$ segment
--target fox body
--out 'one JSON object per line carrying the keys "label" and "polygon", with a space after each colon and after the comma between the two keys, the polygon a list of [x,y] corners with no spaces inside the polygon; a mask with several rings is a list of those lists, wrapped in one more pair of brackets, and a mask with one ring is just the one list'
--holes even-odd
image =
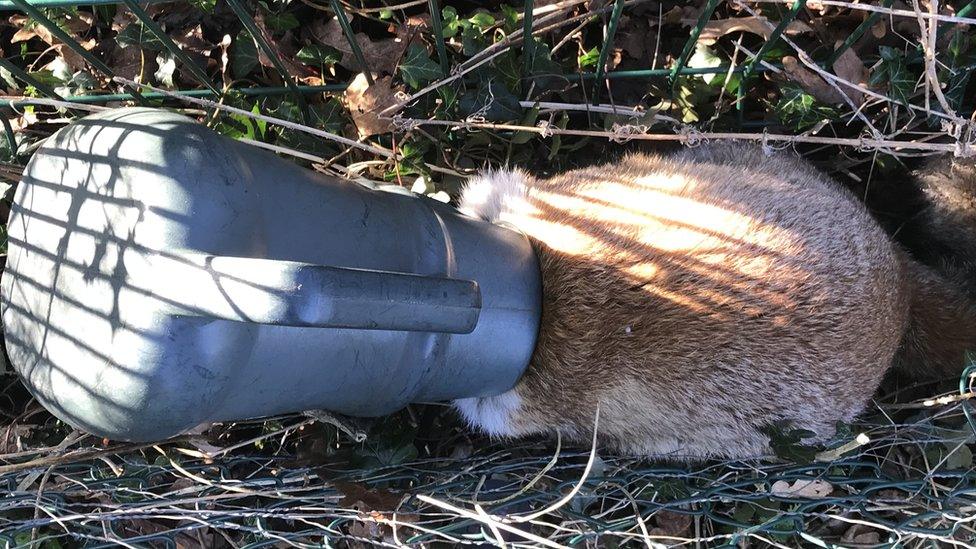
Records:
{"label": "fox body", "polygon": [[785,154],[766,156],[757,146],[719,145],[690,149],[669,157],[634,155],[600,166],[570,171],[543,181],[520,171],[490,171],[473,180],[463,192],[459,207],[470,215],[516,228],[530,237],[539,259],[543,285],[542,321],[532,361],[516,386],[502,395],[458,400],[454,404],[471,424],[496,437],[560,433],[567,438],[589,440],[599,408],[598,436],[603,444],[624,453],[691,458],[760,456],[769,452],[767,428],[781,423],[815,432],[818,441],[831,437],[838,421],[850,421],[863,411],[888,369],[897,363],[938,376],[960,371],[964,352],[976,342],[976,315],[966,292],[942,273],[914,260],[892,240],[851,193],[806,162]]}

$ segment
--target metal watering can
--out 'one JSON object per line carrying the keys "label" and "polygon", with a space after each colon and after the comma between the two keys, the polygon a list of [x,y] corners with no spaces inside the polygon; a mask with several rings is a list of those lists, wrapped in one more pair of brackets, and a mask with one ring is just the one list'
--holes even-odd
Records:
{"label": "metal watering can", "polygon": [[494,395],[513,387],[530,359],[538,329],[541,292],[537,260],[526,237],[512,230],[464,217],[448,205],[406,192],[387,192],[308,171],[264,151],[221,136],[186,117],[160,109],[124,108],[84,117],[57,132],[34,154],[16,191],[8,226],[8,257],[0,286],[0,306],[8,357],[32,393],[47,409],[73,426],[113,440],[154,441],[178,435],[202,423],[237,420],[312,409],[323,409],[354,416],[381,416],[414,402]]}

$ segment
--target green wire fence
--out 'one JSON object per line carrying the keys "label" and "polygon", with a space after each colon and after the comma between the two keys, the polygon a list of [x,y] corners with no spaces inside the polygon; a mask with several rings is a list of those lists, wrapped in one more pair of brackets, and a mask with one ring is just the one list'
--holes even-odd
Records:
{"label": "green wire fence", "polygon": [[[106,447],[58,427],[66,443],[54,439],[49,447],[0,449],[0,545],[8,547],[154,547],[377,546],[429,545],[765,547],[972,547],[976,542],[976,480],[970,447],[976,439],[973,382],[976,366],[968,367],[957,390],[943,402],[879,403],[880,412],[852,427],[809,464],[738,462],[679,467],[618,458],[597,459],[588,478],[582,478],[588,455],[576,448],[553,455],[549,446],[483,443],[473,450],[462,441],[444,457],[417,458],[396,448],[377,448],[369,466],[349,467],[335,433],[297,416],[223,427],[248,433],[219,448],[188,437],[155,447],[118,444]],[[266,56],[281,85],[225,88],[219,77],[196,63],[150,15],[149,0],[0,0],[0,11],[24,13],[114,85],[118,74],[46,15],[47,9],[116,5],[130,13],[185,72],[195,87],[162,92],[123,85],[104,91],[65,96],[29,73],[5,47],[0,66],[18,81],[67,108],[125,102],[156,105],[173,103],[173,95],[220,100],[232,94],[252,98],[291,98],[303,114],[315,95],[343,93],[346,82],[304,85],[289,73],[288,64],[262,31],[247,0],[223,0],[257,50]],[[762,74],[783,71],[784,63],[767,56],[784,43],[789,26],[810,10],[814,0],[781,4],[762,45],[738,63],[704,67],[689,66],[703,31],[723,4],[720,0],[705,0],[669,66],[608,70],[611,53],[633,0],[608,0],[579,20],[600,27],[603,40],[594,69],[561,76],[588,94],[585,109],[601,103],[616,82],[656,80],[663,94],[674,94],[682,78],[706,75],[738,75],[735,112],[741,128],[751,127],[745,116],[748,84]],[[509,35],[523,57],[512,71],[522,83],[533,82],[534,63],[543,45],[535,37],[548,23],[534,0],[519,4],[521,20]],[[408,3],[426,12],[439,78],[459,77],[464,67],[452,66],[445,30],[444,1],[421,0]],[[881,0],[839,44],[825,44],[815,56],[815,65],[826,71],[889,14],[895,0]],[[317,3],[323,17],[335,16],[349,50],[371,86],[376,82],[343,1]],[[577,496],[545,517],[514,526],[503,519],[551,505],[577,486]],[[558,125],[537,128],[481,123],[489,130],[560,135]],[[972,29],[975,0],[959,8],[951,22]],[[17,134],[4,115],[3,128],[13,155],[17,152]],[[0,108],[17,108],[26,98],[0,98]],[[956,70],[963,88],[976,63]],[[908,409],[918,414],[896,422],[890,416]]]}

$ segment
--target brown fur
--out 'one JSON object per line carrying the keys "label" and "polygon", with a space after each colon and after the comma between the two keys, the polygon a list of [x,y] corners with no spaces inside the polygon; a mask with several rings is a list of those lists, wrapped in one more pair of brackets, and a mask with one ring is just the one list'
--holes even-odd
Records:
{"label": "brown fur", "polygon": [[[747,457],[769,453],[765,428],[780,421],[814,431],[820,441],[832,435],[837,421],[850,421],[862,411],[905,342],[901,363],[944,374],[960,371],[962,352],[974,343],[976,315],[960,290],[902,253],[851,194],[803,161],[783,155],[767,157],[756,147],[728,145],[693,149],[669,158],[639,155],[539,181],[523,174],[487,175],[480,185],[492,185],[493,178],[520,178],[525,187],[502,189],[485,204],[485,189],[473,184],[461,202],[464,209],[516,227],[530,236],[540,260],[544,292],[542,324],[534,356],[519,384],[508,394],[458,406],[471,422],[501,436],[560,433],[578,440],[588,440],[599,405],[599,437],[604,444],[627,453],[681,457]],[[488,411],[503,419],[504,427],[485,425]]]}

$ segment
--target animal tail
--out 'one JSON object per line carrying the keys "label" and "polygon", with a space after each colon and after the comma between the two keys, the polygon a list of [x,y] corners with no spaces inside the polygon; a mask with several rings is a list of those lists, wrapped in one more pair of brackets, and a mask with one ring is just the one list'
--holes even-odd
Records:
{"label": "animal tail", "polygon": [[932,160],[914,174],[924,198],[924,209],[918,214],[910,230],[916,232],[911,252],[915,259],[906,260],[908,275],[912,285],[911,318],[904,342],[904,351],[900,365],[916,379],[939,378],[958,378],[967,362],[967,353],[976,353],[976,160],[957,160],[947,156]]}
{"label": "animal tail", "polygon": [[923,263],[930,266],[962,288],[976,301],[976,159],[955,159],[950,156],[943,156],[928,163],[914,173],[924,199],[924,208],[919,214],[912,230],[917,233],[917,245],[913,246],[913,254]]}

